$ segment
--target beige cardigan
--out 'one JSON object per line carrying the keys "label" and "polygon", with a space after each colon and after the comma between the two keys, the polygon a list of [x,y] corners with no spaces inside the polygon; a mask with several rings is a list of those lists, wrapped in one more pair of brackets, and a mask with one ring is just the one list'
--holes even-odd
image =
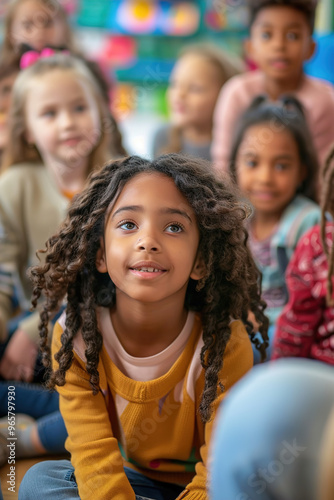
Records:
{"label": "beige cardigan", "polygon": [[[27,269],[38,262],[36,255],[36,250],[44,248],[46,240],[55,232],[65,216],[69,201],[57,188],[48,171],[42,164],[25,163],[12,166],[0,176],[0,319],[4,326],[13,314],[12,298],[14,287],[18,296],[20,308],[24,310],[30,310],[32,286],[26,274]],[[27,332],[32,339],[38,339],[38,331],[39,313],[34,313],[22,321],[19,326]]]}

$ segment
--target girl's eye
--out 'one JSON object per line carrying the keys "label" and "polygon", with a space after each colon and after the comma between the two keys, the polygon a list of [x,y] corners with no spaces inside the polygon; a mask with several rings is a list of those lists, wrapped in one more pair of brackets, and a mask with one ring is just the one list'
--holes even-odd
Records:
{"label": "girl's eye", "polygon": [[289,167],[289,165],[288,164],[278,163],[275,165],[275,169],[278,171],[283,171],[288,169]]}
{"label": "girl's eye", "polygon": [[22,23],[24,30],[29,33],[32,31],[33,27],[33,22],[31,21],[26,21]]}
{"label": "girl's eye", "polygon": [[254,168],[258,165],[257,164],[255,160],[249,160],[251,159],[245,161],[245,165],[249,168]]}
{"label": "girl's eye", "polygon": [[132,230],[136,228],[136,224],[130,221],[129,221],[121,223],[118,227],[119,227],[124,230],[128,231]]}
{"label": "girl's eye", "polygon": [[50,28],[53,24],[53,19],[50,17],[49,17],[45,19],[44,22],[44,27],[46,28]]}
{"label": "girl's eye", "polygon": [[167,232],[174,233],[178,233],[183,232],[184,228],[181,224],[177,223],[178,224],[174,223],[175,224],[171,224],[166,227]]}
{"label": "girl's eye", "polygon": [[288,40],[293,41],[298,40],[299,38],[299,34],[298,34],[294,32],[288,32],[286,36]]}
{"label": "girl's eye", "polygon": [[54,117],[56,113],[54,110],[47,110],[43,112],[42,115],[44,117],[51,118],[49,117]]}
{"label": "girl's eye", "polygon": [[267,40],[269,40],[271,37],[271,33],[268,31],[263,31],[265,32],[261,32],[261,38]]}
{"label": "girl's eye", "polygon": [[87,105],[81,104],[79,106],[78,104],[75,108],[75,111],[80,112],[82,112],[86,110],[86,106]]}

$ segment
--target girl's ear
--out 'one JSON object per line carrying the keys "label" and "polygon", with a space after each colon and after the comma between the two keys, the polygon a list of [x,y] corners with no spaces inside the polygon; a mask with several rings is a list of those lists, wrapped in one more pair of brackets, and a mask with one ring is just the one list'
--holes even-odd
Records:
{"label": "girl's ear", "polygon": [[317,46],[317,44],[313,38],[311,38],[308,51],[306,56],[305,60],[309,60],[314,54],[316,50]]}
{"label": "girl's ear", "polygon": [[96,257],[96,266],[97,270],[101,273],[105,273],[109,270],[107,270],[107,266],[105,258],[105,252],[103,238],[101,238],[100,243],[100,247],[97,252]]}
{"label": "girl's ear", "polygon": [[204,277],[206,273],[206,268],[204,260],[201,255],[198,255],[195,262],[190,275],[190,278],[197,281]]}

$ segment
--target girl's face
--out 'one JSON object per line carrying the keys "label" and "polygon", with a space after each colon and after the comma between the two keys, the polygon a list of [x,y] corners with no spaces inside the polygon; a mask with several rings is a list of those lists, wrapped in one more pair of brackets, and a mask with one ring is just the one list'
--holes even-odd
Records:
{"label": "girl's face", "polygon": [[42,157],[43,161],[48,165],[55,164],[68,168],[72,168],[77,164],[88,161],[88,157],[99,140],[101,132],[101,124],[100,113],[95,98],[87,84],[76,74],[71,70],[55,69],[33,79],[27,92],[25,105],[26,127],[26,137],[29,143],[35,144]]}
{"label": "girl's face", "polygon": [[187,54],[180,58],[175,65],[171,75],[167,96],[170,109],[171,120],[173,125],[181,128],[194,127],[200,130],[211,130],[214,109],[221,86],[221,77],[214,65],[203,56],[194,54]]}
{"label": "girl's face", "polygon": [[173,180],[160,173],[140,173],[127,182],[112,208],[106,222],[103,248],[98,252],[97,269],[101,272],[108,272],[117,290],[117,301],[119,297],[137,301],[151,303],[177,301],[184,301],[187,285],[190,277],[200,279],[200,264],[197,254],[199,242],[199,233],[194,212],[186,199],[176,187]]}
{"label": "girl's face", "polygon": [[14,72],[15,73],[11,74],[0,80],[0,150],[2,150],[6,145],[8,141],[8,122],[7,124],[9,110],[11,101],[11,97],[12,87],[16,78],[18,73]]}
{"label": "girl's face", "polygon": [[40,50],[47,46],[51,46],[56,47],[66,45],[67,39],[67,28],[64,23],[56,8],[45,4],[37,0],[25,0],[17,5],[11,28],[10,38],[13,46],[17,47],[21,44],[25,43],[37,50]]}
{"label": "girl's face", "polygon": [[280,216],[286,207],[294,197],[298,187],[305,177],[305,170],[301,164],[299,154],[298,147],[294,138],[288,130],[274,131],[270,130],[270,124],[265,123],[249,127],[246,132],[239,148],[236,160],[236,170],[237,182],[239,186],[249,199],[258,213]]}

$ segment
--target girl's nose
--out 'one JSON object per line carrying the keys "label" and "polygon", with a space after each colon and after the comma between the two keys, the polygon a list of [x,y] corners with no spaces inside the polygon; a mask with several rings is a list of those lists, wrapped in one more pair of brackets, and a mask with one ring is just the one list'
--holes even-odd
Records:
{"label": "girl's nose", "polygon": [[258,180],[264,183],[266,183],[270,182],[271,178],[272,175],[271,170],[268,166],[264,165],[262,167],[258,169],[257,176]]}
{"label": "girl's nose", "polygon": [[159,252],[161,248],[159,243],[156,238],[151,235],[147,235],[139,238],[136,243],[136,250],[140,251],[153,252]]}
{"label": "girl's nose", "polygon": [[60,127],[64,128],[68,128],[72,127],[73,123],[73,117],[72,113],[67,110],[62,111],[59,116],[59,121]]}
{"label": "girl's nose", "polygon": [[279,50],[284,48],[286,40],[285,34],[283,33],[277,33],[273,38],[273,44],[276,49]]}

